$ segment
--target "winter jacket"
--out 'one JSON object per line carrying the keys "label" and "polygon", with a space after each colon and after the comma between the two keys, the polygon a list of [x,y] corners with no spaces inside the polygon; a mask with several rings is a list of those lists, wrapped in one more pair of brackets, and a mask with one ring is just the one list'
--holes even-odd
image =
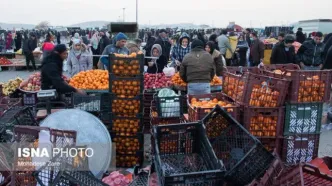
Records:
{"label": "winter jacket", "polygon": [[[176,59],[177,60],[181,62],[183,61],[184,56],[190,52],[191,48],[189,44],[190,38],[189,40],[189,35],[186,33],[184,33],[180,36],[179,41],[177,45],[173,47],[172,52],[171,59],[172,57],[172,61],[174,64]],[[185,48],[184,49],[181,45],[182,41],[185,37],[186,38],[188,39],[188,46]]]}
{"label": "winter jacket", "polygon": [[23,50],[24,54],[31,54],[37,47],[37,42],[36,38],[35,40],[32,40],[30,37],[29,39],[25,39],[23,43]]}
{"label": "winter jacket", "polygon": [[137,44],[133,43],[128,43],[127,46],[128,49],[130,54],[132,53],[136,53],[140,51],[140,49]]}
{"label": "winter jacket", "polygon": [[297,56],[297,62],[301,62],[305,64],[303,65],[310,66],[318,66],[324,63],[324,50],[325,44],[321,43],[317,45],[314,40],[310,40],[303,43],[301,47],[299,49],[296,58]]}
{"label": "winter jacket", "polygon": [[68,72],[72,78],[75,74],[76,74],[82,71],[92,70],[93,62],[92,57],[90,52],[84,48],[83,50],[82,48],[81,54],[78,56],[75,54],[73,49],[70,51],[67,59],[67,66]]}
{"label": "winter jacket", "polygon": [[257,65],[259,64],[261,59],[264,59],[264,53],[265,47],[263,42],[258,39],[253,41],[252,41],[250,49],[250,61],[254,64],[252,65]]}
{"label": "winter jacket", "polygon": [[60,56],[60,55],[54,52],[51,53],[51,54],[44,58],[41,69],[41,89],[44,90],[52,89],[56,89],[58,93],[65,93],[76,92],[76,89],[69,85],[64,81],[62,77],[63,61]]}
{"label": "winter jacket", "polygon": [[103,52],[106,47],[111,44],[111,40],[105,35],[100,39],[99,46],[99,51],[102,52]]}
{"label": "winter jacket", "polygon": [[[167,64],[167,60],[166,59],[162,54],[162,47],[160,45],[156,44],[152,46],[150,54],[154,53],[152,52],[155,47],[159,52],[159,56],[155,56],[153,57],[158,57],[160,58],[156,59],[149,60],[155,62],[155,64],[154,65],[150,67],[149,65],[147,71],[149,73],[162,73],[164,68]],[[148,65],[147,63],[146,65]]]}
{"label": "winter jacket", "polygon": [[223,66],[224,66],[223,61],[223,57],[219,51],[215,49],[212,54],[212,57],[214,61],[214,67],[216,71],[215,72],[216,75],[218,76],[222,76]]}
{"label": "winter jacket", "polygon": [[238,40],[237,36],[230,36],[229,39],[230,44],[231,48],[231,50],[229,49],[227,49],[226,54],[226,59],[231,59],[233,57],[233,53],[235,50],[237,46]]}
{"label": "winter jacket", "polygon": [[185,56],[180,67],[180,77],[187,83],[210,83],[213,78],[215,74],[215,72],[214,61],[211,55],[207,52],[200,48],[193,48],[190,53]]}
{"label": "winter jacket", "polygon": [[323,69],[332,69],[332,46],[331,46],[326,54],[326,57],[324,62]]}
{"label": "winter jacket", "polygon": [[221,54],[224,55],[226,54],[227,49],[231,50],[232,54],[233,52],[233,51],[228,38],[226,35],[221,35],[217,38],[219,49]]}
{"label": "winter jacket", "polygon": [[272,51],[272,53],[270,59],[270,63],[273,64],[285,64],[294,63],[296,62],[295,55],[295,48],[292,46],[290,47],[288,51],[286,51],[284,43],[278,43],[280,44],[276,44]]}
{"label": "winter jacket", "polygon": [[305,40],[305,36],[301,31],[297,31],[296,34],[296,41],[302,44]]}
{"label": "winter jacket", "polygon": [[162,48],[163,53],[162,56],[164,56],[166,59],[168,61],[170,57],[171,43],[167,40],[168,41],[164,41],[160,36],[154,43],[155,44],[159,44]]}
{"label": "winter jacket", "polygon": [[246,66],[247,62],[247,52],[249,47],[247,41],[239,41],[237,47],[239,50],[238,52],[237,50],[239,61],[239,65],[242,66]]}

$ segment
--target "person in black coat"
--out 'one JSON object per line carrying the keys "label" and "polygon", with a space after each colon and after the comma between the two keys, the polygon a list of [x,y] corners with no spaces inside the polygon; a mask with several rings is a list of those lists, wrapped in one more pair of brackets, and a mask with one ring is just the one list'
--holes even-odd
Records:
{"label": "person in black coat", "polygon": [[110,39],[108,38],[104,32],[100,32],[101,37],[102,36],[99,43],[99,50],[101,55],[102,53],[106,47],[107,46],[111,44],[112,43]]}
{"label": "person in black coat", "polygon": [[291,45],[293,44],[295,39],[294,38],[292,35],[287,35],[284,40],[285,41],[277,44],[276,44],[272,51],[270,62],[272,64],[284,64],[295,63],[296,61],[295,48]]}
{"label": "person in black coat", "polygon": [[321,69],[332,69],[332,45],[331,48],[330,46],[327,52],[326,55],[324,62],[323,68]]}
{"label": "person in black coat", "polygon": [[302,44],[306,39],[305,40],[305,36],[302,31],[302,28],[298,28],[297,32],[296,33],[296,41]]}
{"label": "person in black coat", "polygon": [[212,34],[211,36],[210,34],[209,41],[214,42],[214,48],[219,51],[219,48],[217,40],[217,35],[216,34]]}
{"label": "person in black coat", "polygon": [[15,51],[14,49],[15,52],[19,50],[20,48],[21,50],[22,44],[22,36],[21,32],[16,32],[15,45]]}
{"label": "person in black coat", "polygon": [[239,59],[239,66],[240,66],[244,67],[247,66],[247,52],[249,48],[249,46],[247,42],[246,40],[245,42],[244,35],[240,35],[238,41],[236,51],[237,56]]}
{"label": "person in black coat", "polygon": [[43,59],[41,70],[41,89],[43,90],[56,89],[57,92],[61,94],[76,92],[82,94],[84,94],[84,92],[78,89],[76,89],[65,82],[62,77],[63,69],[63,61],[67,58],[68,54],[66,46],[64,44],[60,44],[60,45],[55,46],[54,50],[51,52],[52,53]]}
{"label": "person in black coat", "polygon": [[169,40],[167,35],[167,31],[165,29],[161,29],[160,31],[159,29],[159,35],[158,39],[153,43],[155,44],[159,44],[162,48],[162,56],[167,60],[165,61],[169,61],[170,57],[171,44]]}
{"label": "person in black coat", "polygon": [[57,35],[57,44],[61,44],[61,38],[60,40],[61,36],[60,32],[58,32]]}
{"label": "person in black coat", "polygon": [[35,59],[33,53],[33,52],[37,47],[37,42],[36,35],[34,33],[30,33],[30,37],[29,39],[27,33],[25,33],[24,39],[23,52],[26,58],[26,65],[28,70],[30,70],[30,66],[29,65],[31,60],[32,65],[34,70],[36,70]]}

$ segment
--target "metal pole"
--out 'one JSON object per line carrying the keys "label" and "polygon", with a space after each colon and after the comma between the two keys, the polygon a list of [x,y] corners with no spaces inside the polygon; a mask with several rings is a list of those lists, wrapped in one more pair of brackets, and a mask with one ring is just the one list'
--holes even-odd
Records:
{"label": "metal pole", "polygon": [[123,22],[125,22],[125,8],[123,8]]}
{"label": "metal pole", "polygon": [[138,25],[138,0],[136,0],[136,22]]}

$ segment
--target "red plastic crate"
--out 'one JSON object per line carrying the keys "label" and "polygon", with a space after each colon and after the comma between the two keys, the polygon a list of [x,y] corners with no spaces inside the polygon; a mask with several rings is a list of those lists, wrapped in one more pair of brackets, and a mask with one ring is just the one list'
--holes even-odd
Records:
{"label": "red plastic crate", "polygon": [[223,93],[224,93],[230,97],[235,101],[242,100],[245,95],[245,90],[247,85],[249,73],[246,72],[241,74],[237,74],[230,72],[224,71],[223,74],[223,82],[222,89]]}
{"label": "red plastic crate", "polygon": [[318,155],[318,151],[320,136],[320,134],[298,134],[300,135],[286,136],[284,137],[282,147],[282,152],[281,157],[284,162],[288,164],[295,164],[305,162],[309,162],[316,158]]}
{"label": "red plastic crate", "polygon": [[284,117],[284,107],[274,108],[255,108],[245,107],[244,110],[244,120],[243,122],[244,126],[250,133],[258,138],[267,137],[269,138],[274,137],[281,137],[283,133]]}
{"label": "red plastic crate", "polygon": [[288,171],[284,171],[279,178],[275,181],[274,185],[277,186],[328,186],[332,185],[332,177],[328,175],[324,174],[321,173],[317,167],[310,164],[301,163],[301,164],[293,168]]}
{"label": "red plastic crate", "polygon": [[331,70],[324,70],[302,71],[296,71],[286,70],[290,73],[289,77],[292,83],[289,89],[289,95],[287,99],[290,103],[297,103],[318,102],[326,102],[330,100],[331,78]]}
{"label": "red plastic crate", "polygon": [[[283,79],[289,79],[289,75],[291,74],[286,71],[289,70],[294,70],[292,71],[300,70],[300,69],[299,65],[295,64],[272,64],[268,65],[264,65],[262,68],[263,70],[263,74],[267,76]],[[279,71],[276,71],[277,70]]]}
{"label": "red plastic crate", "polygon": [[[206,115],[212,111],[214,107],[212,108],[206,108],[196,107],[192,105],[191,104],[192,99],[196,99],[198,101],[209,101],[215,99],[225,102],[225,104],[230,104],[233,106],[222,106],[226,111],[230,113],[230,114],[234,119],[239,120],[240,118],[240,106],[236,103],[230,98],[224,94],[222,93],[213,93],[213,94],[193,95],[188,95],[187,103],[188,107],[189,122],[194,122],[200,120],[202,120]],[[217,105],[218,103],[214,104]]]}
{"label": "red plastic crate", "polygon": [[241,101],[241,99],[237,100],[240,104],[242,104],[246,106],[257,107],[278,107],[283,106],[285,101],[288,90],[289,89],[290,81],[281,79],[274,78],[266,76],[259,75],[253,74],[249,74],[248,83],[248,84],[245,90],[245,95]]}

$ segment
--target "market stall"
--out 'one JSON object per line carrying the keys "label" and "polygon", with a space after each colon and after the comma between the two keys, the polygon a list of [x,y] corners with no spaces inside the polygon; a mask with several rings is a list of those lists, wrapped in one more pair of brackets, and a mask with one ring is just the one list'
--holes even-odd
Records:
{"label": "market stall", "polygon": [[[14,136],[33,136],[27,141],[36,145],[43,138],[42,129],[49,131],[50,142],[60,147],[69,144],[53,141],[58,137],[60,142],[71,142],[70,145],[87,145],[86,141],[112,145],[111,150],[105,145],[99,153],[101,156],[91,158],[76,156],[70,161],[55,156],[52,160],[66,166],[71,171],[53,171],[48,164],[18,173],[9,171],[3,173],[4,181],[21,185],[30,179],[34,185],[47,182],[56,184],[65,183],[84,185],[152,185],[194,184],[217,186],[225,184],[260,186],[269,184],[285,185],[289,183],[297,184],[297,180],[287,174],[295,174],[308,185],[323,183],[332,183],[332,176],[318,165],[317,160],[323,104],[330,100],[331,71],[303,71],[295,64],[279,65],[266,65],[262,68],[254,67],[231,67],[224,71],[222,79],[215,76],[210,85],[215,90],[211,94],[195,95],[186,95],[186,84],[174,70],[166,68],[164,73],[150,74],[144,73],[144,55],[135,53],[130,55],[110,55],[108,70],[91,70],[78,73],[70,79],[63,77],[73,87],[85,90],[87,95],[72,94],[63,96],[60,101],[65,103],[51,113],[49,104],[60,100],[54,100],[56,95],[49,92],[40,91],[40,73],[35,73],[25,80],[17,78],[2,85],[2,94],[0,106],[0,122],[6,130],[2,130],[2,141],[11,141]],[[55,180],[49,173],[43,178],[44,172],[50,172],[60,178]],[[78,173],[80,179],[73,177],[72,172]],[[14,141],[19,142],[24,138],[16,137]],[[14,101],[7,97],[18,97]],[[312,176],[316,179],[308,179],[307,175]],[[43,117],[36,119],[43,112]],[[29,162],[36,160],[24,159]],[[85,171],[79,172],[80,167]]]}

